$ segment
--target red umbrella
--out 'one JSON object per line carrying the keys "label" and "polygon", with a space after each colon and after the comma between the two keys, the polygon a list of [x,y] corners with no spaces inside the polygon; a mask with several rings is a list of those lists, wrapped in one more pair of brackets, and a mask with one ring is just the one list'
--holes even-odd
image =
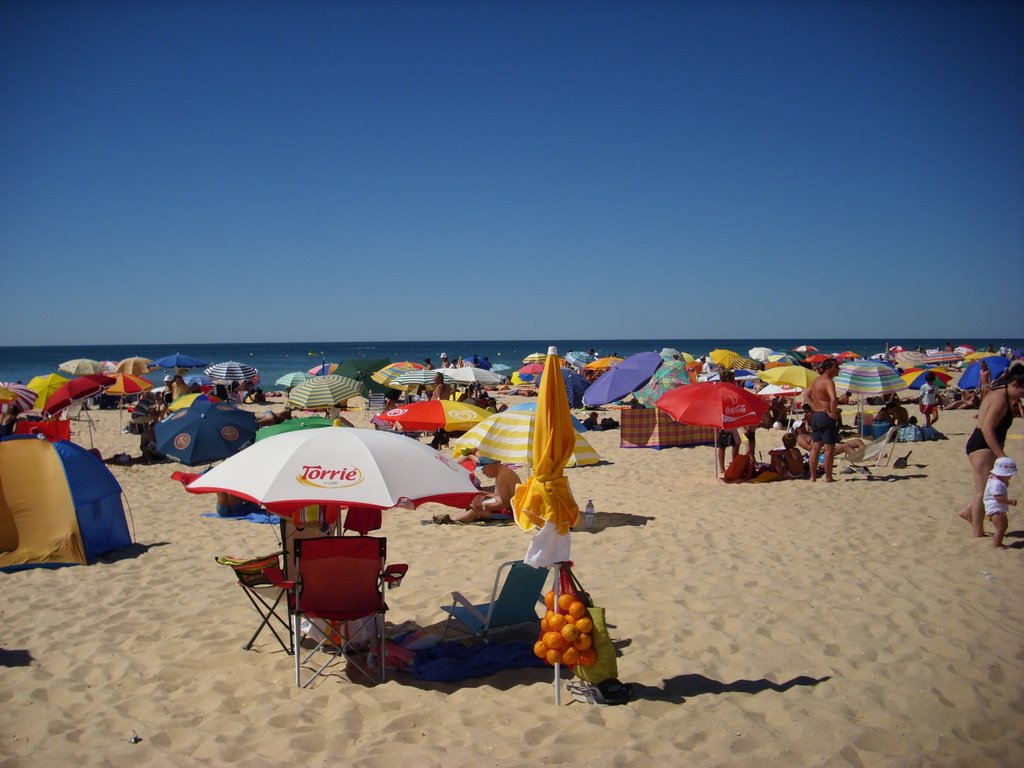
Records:
{"label": "red umbrella", "polygon": [[381,414],[377,418],[391,424],[399,423],[404,431],[431,431],[442,428],[448,431],[466,431],[493,414],[474,405],[448,400],[432,400],[412,403],[394,408]]}
{"label": "red umbrella", "polygon": [[42,411],[45,415],[54,415],[67,408],[74,403],[94,396],[102,392],[116,381],[113,377],[100,374],[90,374],[73,379],[62,385],[48,398]]}
{"label": "red umbrella", "polygon": [[540,363],[529,363],[517,370],[520,375],[535,375],[543,373],[544,369],[544,364]]}
{"label": "red umbrella", "polygon": [[813,364],[820,364],[826,360],[833,359],[830,355],[819,353],[818,354],[814,354],[804,358],[803,362]]}
{"label": "red umbrella", "polygon": [[685,424],[730,429],[759,424],[769,405],[768,401],[733,384],[712,382],[685,385],[669,391],[656,401],[655,405],[676,420]]}

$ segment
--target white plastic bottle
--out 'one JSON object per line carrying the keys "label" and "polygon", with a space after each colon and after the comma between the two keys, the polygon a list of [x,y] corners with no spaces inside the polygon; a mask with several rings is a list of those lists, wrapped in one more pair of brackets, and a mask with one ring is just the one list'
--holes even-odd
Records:
{"label": "white plastic bottle", "polygon": [[588,500],[584,512],[584,525],[585,529],[593,529],[595,524],[595,508],[592,500]]}

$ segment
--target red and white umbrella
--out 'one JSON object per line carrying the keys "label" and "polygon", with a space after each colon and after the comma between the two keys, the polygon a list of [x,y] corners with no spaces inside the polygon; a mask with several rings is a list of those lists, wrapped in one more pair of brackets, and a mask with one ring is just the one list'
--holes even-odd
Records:
{"label": "red and white umbrella", "polygon": [[362,506],[381,509],[435,502],[464,509],[478,493],[466,469],[423,443],[392,432],[351,428],[334,427],[283,433],[258,442],[226,460],[189,484],[186,489],[194,493],[225,492],[264,505],[272,512],[287,515],[306,505]]}
{"label": "red and white umbrella", "polygon": [[18,405],[19,409],[24,412],[33,409],[38,395],[35,391],[23,384],[8,382],[0,382],[0,388],[11,393],[14,397],[4,398],[0,398],[7,402]]}

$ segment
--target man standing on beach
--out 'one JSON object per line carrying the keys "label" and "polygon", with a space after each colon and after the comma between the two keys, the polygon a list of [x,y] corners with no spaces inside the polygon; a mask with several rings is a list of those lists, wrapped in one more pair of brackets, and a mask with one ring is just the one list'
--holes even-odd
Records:
{"label": "man standing on beach", "polygon": [[838,437],[838,402],[833,380],[839,371],[835,360],[830,359],[821,363],[820,374],[811,384],[806,393],[806,401],[810,404],[812,412],[810,425],[812,438],[810,461],[810,480],[815,483],[817,475],[819,453],[824,446],[824,460],[825,482],[832,482],[834,450]]}

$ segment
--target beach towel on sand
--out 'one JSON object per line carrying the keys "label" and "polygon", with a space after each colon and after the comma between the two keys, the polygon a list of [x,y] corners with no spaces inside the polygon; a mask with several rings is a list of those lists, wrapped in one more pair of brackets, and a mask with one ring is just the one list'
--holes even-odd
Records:
{"label": "beach towel on sand", "polygon": [[417,652],[411,671],[417,679],[441,682],[448,682],[488,676],[504,669],[527,667],[546,667],[547,663],[535,656],[531,641],[479,644],[468,646],[456,641],[449,641]]}

